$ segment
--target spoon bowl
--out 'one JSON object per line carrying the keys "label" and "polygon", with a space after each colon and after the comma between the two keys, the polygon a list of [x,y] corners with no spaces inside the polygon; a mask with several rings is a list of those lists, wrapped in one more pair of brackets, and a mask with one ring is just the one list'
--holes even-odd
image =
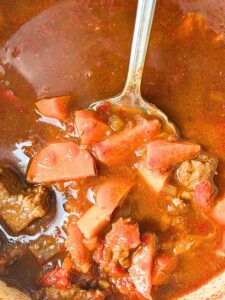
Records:
{"label": "spoon bowl", "polygon": [[148,102],[142,98],[140,89],[143,71],[149,40],[156,3],[156,0],[139,0],[138,2],[136,18],[133,37],[130,60],[127,78],[125,86],[123,90],[120,94],[108,99],[98,101],[92,104],[90,108],[95,110],[106,102],[119,106],[125,106],[142,110],[149,115],[155,116],[160,119],[171,132],[171,134],[178,135],[178,131],[176,127],[161,110],[151,103]]}

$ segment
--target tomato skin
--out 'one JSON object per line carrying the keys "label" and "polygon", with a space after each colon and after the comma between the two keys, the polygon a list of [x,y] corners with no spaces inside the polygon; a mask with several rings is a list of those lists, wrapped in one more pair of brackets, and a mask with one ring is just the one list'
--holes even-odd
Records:
{"label": "tomato skin", "polygon": [[46,287],[50,287],[52,286],[59,289],[65,289],[69,287],[70,285],[69,277],[66,271],[58,266],[56,266],[55,270],[45,275],[40,279],[39,284],[42,286]]}

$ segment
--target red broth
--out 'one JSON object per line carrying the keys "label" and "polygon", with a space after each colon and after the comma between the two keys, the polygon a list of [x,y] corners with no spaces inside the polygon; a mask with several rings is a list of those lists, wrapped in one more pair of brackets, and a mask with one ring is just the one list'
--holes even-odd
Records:
{"label": "red broth", "polygon": [[[71,94],[70,111],[86,108],[96,99],[107,98],[121,91],[126,77],[136,7],[136,3],[128,1],[45,1],[16,1],[0,3],[0,42],[1,46],[0,57],[2,62],[0,72],[1,79],[0,92],[0,160],[5,164],[10,164],[25,176],[29,158],[37,153],[47,144],[74,138],[73,118],[67,120],[63,126],[56,120],[43,118],[35,110],[35,102],[41,98]],[[224,181],[225,177],[224,164],[225,93],[224,78],[224,26],[221,22],[225,9],[223,2],[207,1],[207,5],[202,6],[200,1],[171,1],[158,1],[144,74],[142,90],[143,96],[163,110],[178,127],[183,137],[202,145],[204,150],[218,158],[219,162],[215,181],[219,192],[216,201],[220,201],[224,196]],[[168,299],[196,288],[225,268],[225,258],[217,251],[221,243],[221,228],[216,226],[216,234],[214,238],[182,256],[168,284],[153,290],[154,299]],[[90,200],[76,201],[77,189],[80,197],[85,197],[87,185],[83,184],[75,185],[70,201],[66,201],[63,184],[58,184],[56,189],[58,218],[55,218],[55,208],[51,209],[43,224],[39,222],[28,227],[20,238],[27,243],[31,234],[37,237],[41,225],[48,235],[57,224],[54,234],[61,246],[65,235],[62,225],[68,216],[63,207],[68,211],[73,210],[78,217],[91,206]],[[140,205],[136,207],[126,207],[124,216],[130,216],[140,223],[141,232],[158,230],[153,220],[157,210],[146,210],[147,192],[146,187],[142,184],[139,188],[142,195],[135,199]],[[30,265],[35,266],[35,271],[31,274],[27,272],[22,284],[19,279],[21,275],[21,263],[15,264],[9,274],[8,279],[28,290],[34,289],[40,268],[32,255],[23,264],[28,270]],[[2,226],[7,237],[15,236],[3,224]],[[216,10],[218,6],[222,8],[220,12]]]}

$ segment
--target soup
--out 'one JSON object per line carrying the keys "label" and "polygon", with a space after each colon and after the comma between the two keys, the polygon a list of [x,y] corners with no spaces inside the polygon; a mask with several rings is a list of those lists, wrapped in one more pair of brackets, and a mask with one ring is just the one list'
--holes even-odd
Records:
{"label": "soup", "polygon": [[[132,237],[139,230],[140,234],[124,258],[124,265],[117,261],[125,281],[127,273],[132,274],[132,258],[147,246],[154,244],[152,235],[145,240],[146,234],[156,234],[158,238],[158,247],[152,263],[154,271],[160,270],[159,274],[151,279],[153,299],[169,299],[188,292],[204,283],[224,268],[223,217],[219,212],[223,204],[224,117],[223,56],[224,52],[223,29],[214,15],[213,6],[209,4],[209,12],[197,2],[192,4],[181,1],[179,7],[176,1],[159,1],[156,12],[148,55],[144,73],[142,92],[145,98],[150,100],[166,113],[177,125],[184,139],[190,140],[192,145],[202,145],[203,152],[194,154],[176,162],[171,171],[170,179],[166,179],[159,198],[155,198],[153,191],[143,177],[136,177],[140,162],[138,157],[146,154],[141,147],[153,141],[149,140],[137,144],[133,150],[138,155],[127,158],[121,154],[121,168],[109,165],[119,161],[119,153],[110,159],[110,164],[97,154],[98,177],[91,177],[97,174],[90,158],[88,178],[83,173],[75,179],[67,175],[72,163],[63,162],[52,176],[57,179],[37,178],[35,159],[54,145],[61,146],[61,154],[74,149],[74,144],[85,145],[76,118],[77,111],[84,112],[94,100],[109,97],[119,92],[123,86],[127,69],[136,5],[127,1],[78,2],[70,1],[35,1],[31,4],[27,1],[10,3],[0,4],[1,12],[1,102],[0,137],[1,179],[8,178],[17,198],[1,206],[2,252],[2,278],[40,299],[55,297],[66,299],[86,297],[108,297],[109,299],[148,296],[134,282],[124,284],[130,294],[118,283],[108,270],[103,270],[100,260],[95,257],[91,274],[84,270],[86,265],[76,265],[73,277],[73,292],[65,288],[65,276],[61,273],[71,251],[65,239],[69,240],[69,228],[67,222],[75,224],[71,230],[77,238],[81,232],[88,241],[91,255],[96,257],[102,246],[112,235],[115,240],[116,228],[132,228]],[[135,182],[127,192],[130,182],[125,181],[126,196],[122,206],[110,215],[111,221],[103,226],[96,242],[88,229],[81,224],[90,224],[89,219],[82,221],[90,209],[95,210],[97,188],[113,177],[114,189],[121,185],[126,178]],[[189,198],[178,197],[176,190],[184,192],[185,182],[178,181],[177,175],[196,165],[204,166],[204,178],[198,177],[198,184],[205,181],[210,184],[216,168],[216,157],[218,161],[217,176],[213,179],[219,191],[215,200],[216,190],[212,184],[212,202],[209,208],[195,206]],[[94,116],[103,128],[103,138],[96,137],[92,131],[91,137],[95,136],[94,144],[137,126],[137,115],[150,122],[149,116],[143,116],[141,112],[105,107]],[[36,104],[41,100],[61,99],[65,95],[68,102],[68,115],[61,117],[46,113]],[[28,218],[21,219],[20,199],[23,204],[30,199],[30,192],[37,206],[29,211]],[[161,124],[165,139],[171,144],[177,142]],[[53,165],[61,159],[57,156],[48,155],[47,162]],[[187,191],[196,189],[196,181],[192,187],[189,179]],[[165,197],[172,192],[171,201]],[[56,288],[51,295],[48,288],[52,288]],[[91,151],[92,142],[85,151]],[[134,138],[129,148],[136,142]],[[9,207],[15,212],[11,215]],[[135,292],[131,293],[133,283]],[[63,175],[65,166],[66,179]],[[52,281],[59,281],[59,286]],[[50,153],[57,151],[51,148]]]}

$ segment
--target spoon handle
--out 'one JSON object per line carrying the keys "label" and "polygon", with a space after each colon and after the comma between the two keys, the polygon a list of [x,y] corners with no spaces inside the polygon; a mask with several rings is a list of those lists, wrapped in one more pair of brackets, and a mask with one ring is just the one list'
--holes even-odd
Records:
{"label": "spoon handle", "polygon": [[138,97],[140,94],[140,89],[143,70],[146,55],[149,39],[152,24],[156,2],[156,0],[139,0],[138,3],[136,18],[134,31],[133,38],[131,53],[129,67],[127,79],[123,93],[123,95],[134,93]]}

